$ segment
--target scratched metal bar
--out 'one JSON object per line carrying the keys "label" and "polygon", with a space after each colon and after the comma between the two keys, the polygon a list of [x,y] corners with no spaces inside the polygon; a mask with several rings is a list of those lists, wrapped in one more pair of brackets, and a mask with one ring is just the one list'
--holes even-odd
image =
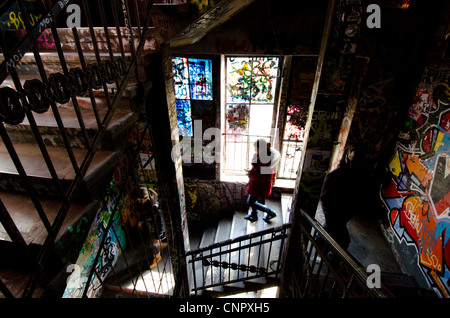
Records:
{"label": "scratched metal bar", "polygon": [[[74,37],[81,66],[83,71],[87,70],[87,67],[85,59],[83,53],[79,36],[78,37],[78,32],[76,27],[72,28],[72,33]],[[88,85],[88,90],[90,99],[97,125],[99,129],[103,128],[102,120],[100,118],[97,105],[93,91],[91,85]]]}
{"label": "scratched metal bar", "polygon": [[[93,41],[94,52],[96,57],[97,65],[100,66],[102,65],[100,54],[98,47],[98,43],[96,37],[94,29],[90,10],[89,5],[86,0],[83,0],[83,5],[84,11],[90,32],[92,43]],[[111,102],[112,104],[110,95],[108,91],[107,83],[103,80],[103,89],[107,103],[109,109],[112,109]]]}
{"label": "scratched metal bar", "polygon": [[[47,166],[58,192],[61,199],[65,199],[65,194],[62,186],[55,169],[48,152],[38,128],[37,124],[34,118],[32,111],[27,107],[26,114],[27,118],[41,152],[44,160]],[[16,90],[22,90],[22,85],[19,78],[15,68],[10,71],[10,74],[13,79]],[[41,74],[45,74],[45,73],[36,44],[33,44],[32,49],[36,60],[39,60],[38,67]],[[28,16],[26,12],[22,1],[18,1],[18,6],[22,13],[22,16]],[[8,52],[8,48],[2,38],[0,41],[1,42],[0,46],[3,52]],[[31,28],[28,19],[24,19],[25,29],[28,30]],[[8,55],[3,54],[7,57]]]}
{"label": "scratched metal bar", "polygon": [[[104,32],[106,39],[111,65],[113,65],[114,60],[113,49],[111,43],[111,41],[108,28],[107,23],[105,19],[105,9],[102,0],[98,0],[98,4],[100,9],[100,13],[101,21],[103,26]],[[114,76],[115,80],[116,88],[117,90],[119,87],[119,81],[117,76]]]}
{"label": "scratched metal bar", "polygon": [[114,0],[110,0],[112,1],[110,2],[113,12],[114,23],[115,25],[118,38],[120,51],[122,58],[126,59],[125,58],[125,52],[122,39],[121,30],[119,21],[117,8],[114,2]]}
{"label": "scratched metal bar", "polygon": [[[71,98],[72,104],[76,114],[77,118],[84,140],[86,149],[91,150],[91,144],[87,132],[78,102],[74,92],[72,90],[71,94]],[[58,32],[55,23],[51,23],[50,26],[54,40],[55,45],[63,71],[63,74],[68,77],[70,75],[61,45],[59,38]],[[47,5],[49,6],[49,0],[46,0]]]}

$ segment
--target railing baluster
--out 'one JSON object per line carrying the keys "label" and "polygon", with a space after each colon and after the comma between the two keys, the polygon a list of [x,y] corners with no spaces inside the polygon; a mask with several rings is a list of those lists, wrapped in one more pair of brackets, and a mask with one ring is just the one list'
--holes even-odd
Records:
{"label": "railing baluster", "polygon": [[[103,3],[103,0],[98,0],[98,3],[100,14],[101,19],[104,30],[105,37],[107,42],[107,45],[111,63],[113,63],[114,59],[111,43],[111,41],[108,28],[105,18],[105,11]],[[119,88],[119,82],[118,78],[114,75],[116,87],[117,91]],[[105,71],[105,75],[107,78],[106,72],[106,68]],[[114,69],[111,70],[114,71]],[[113,65],[115,64],[110,64]]]}
{"label": "railing baluster", "polygon": [[[269,244],[268,250],[271,250],[273,242],[278,241],[283,241],[288,236],[287,231],[290,227],[289,223],[276,228],[272,228],[228,240],[195,250],[189,251],[186,255],[189,259],[195,276],[197,263],[201,260],[208,258],[207,262],[203,261],[201,264],[202,276],[203,281],[195,281],[191,290],[196,294],[200,290],[223,285],[274,275],[278,278],[278,274],[281,269],[281,257],[283,254],[284,243],[280,244],[279,258],[274,262],[277,262],[277,269],[270,268],[270,252],[267,261],[262,265],[262,250]],[[213,280],[213,259],[219,262],[218,264],[221,268],[215,270],[220,273],[218,281]],[[231,277],[231,271],[237,271],[238,275],[233,280]],[[232,254],[237,256],[237,263],[232,265]],[[222,275],[222,268],[225,267],[229,271],[228,275]],[[208,268],[210,269],[206,276],[204,271]],[[258,255],[251,256],[252,251]],[[240,257],[245,253],[245,258]],[[211,275],[211,281],[207,281],[210,277]]]}
{"label": "railing baluster", "polygon": [[[31,128],[39,147],[49,171],[59,193],[61,198],[65,198],[65,194],[56,172],[41,135],[38,129],[33,115],[31,110],[27,107],[25,112]],[[23,91],[22,85],[19,78],[15,68],[11,68],[10,73],[12,78],[17,91]],[[6,43],[1,32],[0,33],[0,49],[4,52],[4,57],[7,58],[9,57],[8,50]],[[33,50],[36,50],[35,45],[33,45]]]}
{"label": "railing baluster", "polygon": [[8,288],[0,278],[0,292],[4,294],[3,295],[7,298],[15,298],[14,296]]}
{"label": "railing baluster", "polygon": [[[91,150],[91,146],[84,122],[84,120],[79,106],[78,101],[73,91],[72,90],[70,99],[71,99],[77,118],[85,143],[86,149]],[[69,77],[70,75],[61,45],[57,29],[55,23],[51,23],[50,27],[54,41],[63,72],[66,77]],[[46,0],[47,2],[50,0]]]}
{"label": "railing baluster", "polygon": [[118,18],[118,14],[116,5],[115,4],[115,0],[111,0],[111,2],[110,2],[113,12],[114,23],[115,25],[119,43],[119,46],[122,58],[126,59],[125,58],[125,53],[122,38],[119,20]]}
{"label": "railing baluster", "polygon": [[[82,50],[81,43],[78,34],[77,28],[73,27],[75,28],[72,28],[72,32],[77,49],[77,51],[82,69],[83,71],[87,71],[87,67],[86,63]],[[97,105],[93,91],[92,87],[88,84],[88,89],[91,102],[95,118],[99,129],[103,128],[102,120],[101,120],[98,112]]]}
{"label": "railing baluster", "polygon": [[[90,33],[93,45],[97,63],[98,67],[102,65],[102,63],[98,47],[98,43],[96,38],[95,31],[93,26],[92,19],[89,6],[86,0],[83,0],[83,6]],[[107,103],[109,110],[112,107],[107,85],[106,81],[102,81],[103,83],[103,89]]]}

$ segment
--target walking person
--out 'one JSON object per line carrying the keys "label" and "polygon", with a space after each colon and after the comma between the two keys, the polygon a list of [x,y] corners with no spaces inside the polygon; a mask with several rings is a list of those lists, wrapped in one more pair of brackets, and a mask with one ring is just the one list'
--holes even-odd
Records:
{"label": "walking person", "polygon": [[343,249],[347,249],[350,243],[350,237],[347,225],[348,221],[363,207],[364,197],[364,190],[361,186],[360,181],[362,177],[361,167],[363,158],[361,151],[353,146],[348,146],[338,167],[327,175],[324,182],[321,193],[320,198],[325,220],[324,228],[330,235]]}
{"label": "walking person", "polygon": [[257,214],[259,209],[267,214],[263,217],[264,222],[276,217],[276,212],[258,201],[260,199],[264,200],[271,194],[278,163],[280,159],[280,153],[272,147],[270,143],[263,139],[259,139],[254,143],[255,153],[252,160],[252,168],[247,170],[249,178],[249,183],[247,204],[251,208],[251,212],[243,218],[252,222],[256,222],[258,218]]}

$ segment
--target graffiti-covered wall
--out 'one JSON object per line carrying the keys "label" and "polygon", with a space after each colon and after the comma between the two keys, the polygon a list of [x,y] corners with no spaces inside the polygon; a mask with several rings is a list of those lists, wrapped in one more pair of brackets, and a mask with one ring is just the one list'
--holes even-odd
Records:
{"label": "graffiti-covered wall", "polygon": [[390,179],[383,187],[381,191],[381,196],[387,208],[392,232],[391,241],[406,272],[415,276],[419,282],[433,288],[443,297],[449,297],[450,284],[450,217],[449,213],[450,185],[450,88],[449,84],[450,70],[427,67],[417,88],[414,100],[409,110],[407,124],[408,130],[400,135],[393,155],[389,163]]}
{"label": "graffiti-covered wall", "polygon": [[[62,298],[81,298],[85,290],[85,286],[89,286],[86,295],[89,297],[99,297],[101,290],[101,283],[108,275],[121,253],[126,244],[126,240],[124,230],[122,226],[120,211],[124,202],[124,195],[121,191],[122,182],[130,166],[128,155],[124,155],[116,169],[87,236],[79,254],[76,264],[71,267],[73,271],[67,281],[67,285]],[[88,279],[93,266],[103,238],[106,235],[104,248],[101,249],[98,261],[95,265],[95,271],[90,280]],[[110,228],[107,226],[112,216],[113,218]]]}
{"label": "graffiti-covered wall", "polygon": [[184,182],[186,197],[186,207],[188,214],[188,219],[201,222],[233,214],[237,208],[247,208],[246,202],[248,194],[248,182],[227,182],[212,180],[203,180],[191,178],[185,178]]}

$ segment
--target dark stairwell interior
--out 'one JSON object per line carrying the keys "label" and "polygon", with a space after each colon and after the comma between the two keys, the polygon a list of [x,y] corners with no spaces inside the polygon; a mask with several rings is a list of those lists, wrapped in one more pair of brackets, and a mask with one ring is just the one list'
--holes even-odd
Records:
{"label": "dark stairwell interior", "polygon": [[[196,1],[67,1],[18,1],[1,4],[0,151],[0,250],[0,297],[217,297],[277,286],[277,297],[295,298],[348,297],[448,297],[446,239],[439,247],[409,222],[427,207],[440,213],[439,221],[421,220],[440,239],[448,207],[446,176],[448,121],[448,4],[425,5],[422,1],[389,1],[381,6],[382,28],[369,28],[366,2],[345,3],[330,0],[307,3],[297,1],[239,0],[210,1],[205,7]],[[195,137],[190,151],[179,147],[187,138],[173,130],[182,128],[183,116],[176,101],[173,57],[212,60],[212,101],[192,101],[190,119],[202,121],[202,136],[207,128],[219,127],[223,148],[227,125],[225,96],[226,58],[231,57],[278,57],[280,62],[271,127],[279,133],[269,137],[283,156],[272,195],[265,202],[278,213],[269,223],[260,219],[253,223],[246,221],[247,176],[223,170],[229,154],[221,147],[220,162],[184,160],[187,152],[195,150]],[[351,240],[347,253],[322,229],[323,219],[319,197],[325,175],[337,167],[346,144],[362,145],[367,157],[366,174],[360,178],[370,200],[348,224]],[[69,3],[81,8],[81,28],[67,28]],[[381,268],[381,288],[369,288],[367,268],[374,264]],[[142,196],[142,187],[150,194],[149,201],[158,206],[150,209]],[[408,209],[418,196],[422,211]],[[25,11],[31,20],[13,19]],[[420,247],[421,238],[429,250]],[[209,143],[203,140],[202,149]]]}

